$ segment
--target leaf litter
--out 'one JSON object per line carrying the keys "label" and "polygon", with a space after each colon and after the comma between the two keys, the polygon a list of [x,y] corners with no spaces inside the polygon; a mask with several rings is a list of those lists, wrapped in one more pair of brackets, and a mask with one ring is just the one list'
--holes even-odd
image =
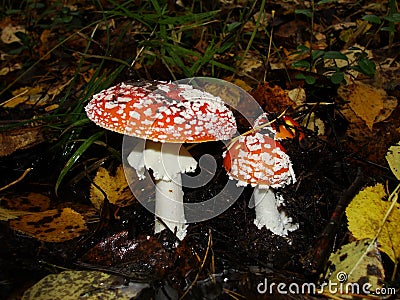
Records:
{"label": "leaf litter", "polygon": [[[78,161],[81,172],[90,172],[94,184],[62,186],[59,201],[64,202],[57,209],[52,196],[49,207],[47,201],[28,203],[35,197],[30,194],[20,201],[6,194],[0,209],[5,218],[4,227],[20,232],[16,238],[22,253],[27,240],[22,239],[20,234],[52,244],[42,244],[42,251],[52,254],[46,260],[54,259],[62,245],[71,245],[61,251],[70,258],[65,265],[100,270],[139,280],[144,273],[149,284],[155,277],[183,293],[185,287],[191,286],[189,296],[237,293],[235,297],[246,295],[250,299],[261,296],[255,293],[258,284],[266,278],[290,283],[290,277],[302,281],[311,280],[302,270],[308,268],[300,262],[313,248],[320,230],[326,225],[339,197],[352,181],[357,167],[361,168],[370,176],[369,181],[388,179],[388,187],[393,183],[393,175],[389,174],[384,159],[387,152],[389,166],[398,180],[398,150],[393,144],[399,140],[398,79],[399,63],[395,56],[379,61],[391,52],[384,48],[385,36],[375,24],[360,20],[364,11],[385,10],[384,3],[361,7],[352,17],[344,18],[346,11],[354,11],[345,0],[334,4],[324,1],[324,5],[317,3],[313,30],[299,30],[309,28],[310,4],[286,2],[267,5],[250,51],[243,51],[249,44],[212,56],[206,40],[212,36],[210,28],[193,33],[191,43],[200,45],[197,50],[214,58],[211,65],[204,64],[201,74],[213,74],[233,81],[252,93],[263,108],[278,113],[285,110],[308,129],[306,143],[288,142],[284,145],[292,155],[299,181],[297,185],[282,192],[288,200],[287,208],[301,225],[298,233],[292,236],[292,246],[264,230],[257,231],[251,225],[253,211],[246,209],[249,192],[245,193],[231,209],[209,223],[189,226],[189,239],[174,249],[173,233],[152,237],[153,218],[131,198],[120,169],[105,164],[97,171],[95,160],[110,154],[102,151],[89,151]],[[52,111],[71,112],[73,104],[91,83],[111,85],[107,77],[117,65],[111,60],[106,61],[103,69],[97,69],[100,56],[131,61],[130,53],[139,54],[131,70],[112,80],[118,82],[130,76],[144,78],[157,74],[157,79],[170,79],[188,72],[181,64],[200,57],[192,53],[176,64],[171,64],[174,58],[152,46],[161,36],[154,37],[147,25],[116,18],[101,22],[95,31],[81,31],[77,9],[60,8],[58,15],[43,19],[58,22],[50,28],[38,27],[32,32],[23,19],[2,20],[4,29],[8,25],[3,42],[8,53],[1,56],[0,74],[9,88],[2,91],[1,117],[13,124],[23,119],[49,116]],[[386,253],[392,260],[398,257],[396,239],[397,229],[384,224],[377,243],[370,242],[371,248],[366,249],[366,241],[351,242],[346,237],[347,231],[337,226],[333,235],[343,247],[330,257],[337,269],[349,270],[360,253],[372,253],[354,269],[352,281],[365,277],[365,264],[374,266],[377,275],[370,280],[384,280],[383,271],[391,270],[391,265],[379,259],[379,252]],[[42,156],[36,149],[49,141],[39,124],[31,122],[23,128],[2,130],[1,155],[8,159],[19,159],[18,166],[25,161],[32,162]],[[363,204],[356,196],[350,206],[350,219],[368,215],[360,222],[371,229],[368,238],[373,239],[377,228],[388,210],[387,194],[382,185],[378,193],[367,188],[360,192]],[[201,191],[187,191],[184,196],[190,201],[208,198],[224,180],[222,174]],[[307,62],[311,51],[325,51],[334,58],[324,58],[307,67],[295,67],[291,64],[303,59]],[[247,19],[246,26],[238,27],[246,37],[253,33],[258,16],[256,8]],[[87,271],[70,271],[76,273],[79,289],[86,290],[80,283],[81,275],[89,277],[88,287],[102,281]],[[84,202],[96,208],[95,216],[73,210],[78,202]],[[57,119],[41,123],[52,132],[65,134]],[[339,72],[348,82],[340,82],[339,88],[329,81],[332,72]],[[224,95],[234,107],[240,107],[240,97],[227,90]],[[361,74],[359,69],[370,72],[372,63],[380,66],[373,81],[368,74]],[[221,65],[241,67],[235,75],[217,69]],[[26,50],[29,40],[23,38],[31,34],[37,43],[32,53]],[[117,148],[121,138],[107,134],[107,144]],[[273,46],[268,62],[266,55],[269,33],[273,33]],[[54,165],[48,161],[44,180],[51,181]],[[230,25],[242,3],[237,2],[226,22]],[[33,60],[35,66],[22,79],[14,81]],[[377,207],[380,216],[369,216],[366,203]],[[387,218],[389,224],[396,220],[397,203],[391,202],[394,211]],[[222,14],[231,10],[233,3],[221,1]],[[123,39],[105,35],[111,30],[115,35],[123,32],[122,28],[128,28]],[[199,158],[204,150],[203,146],[194,146],[191,152]],[[106,42],[110,37],[116,48],[105,54]],[[175,42],[185,39],[172,25]],[[39,177],[37,169],[26,181],[36,183]],[[218,162],[221,145],[214,145],[214,157]],[[80,136],[78,132],[67,143],[72,148]],[[2,166],[5,175],[10,170],[19,174],[22,169],[8,168]],[[57,49],[59,35],[69,38]],[[59,282],[57,278],[50,277],[43,286]],[[309,49],[298,53],[300,43]],[[337,261],[345,253],[350,260]],[[62,282],[73,273],[60,275]],[[18,194],[21,184],[10,190]],[[31,91],[29,96],[20,95],[23,90]],[[78,237],[85,237],[79,245],[75,244]],[[359,238],[357,224],[353,238]],[[273,68],[265,74],[267,63]],[[179,15],[181,6],[173,8]],[[273,19],[271,9],[278,11]],[[349,50],[352,45],[362,50]],[[80,121],[72,119],[68,126]],[[82,4],[81,9],[93,9]],[[36,291],[45,288],[38,284]],[[241,31],[233,31],[239,38]],[[218,40],[220,47],[226,40]],[[229,41],[230,35],[221,35]],[[339,53],[347,59],[338,59]],[[261,268],[248,268],[257,264]],[[363,54],[367,60],[359,60]],[[71,36],[68,29],[76,32]],[[56,263],[64,264],[61,258]]]}

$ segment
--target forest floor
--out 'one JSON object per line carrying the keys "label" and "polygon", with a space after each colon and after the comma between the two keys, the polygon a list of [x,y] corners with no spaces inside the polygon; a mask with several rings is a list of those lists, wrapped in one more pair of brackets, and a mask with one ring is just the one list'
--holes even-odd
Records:
{"label": "forest floor", "polygon": [[[148,0],[122,1],[22,1],[18,4],[4,0],[0,9],[0,228],[0,299],[286,299],[348,299],[353,296],[368,299],[395,299],[400,287],[400,206],[398,202],[400,174],[400,35],[400,14],[396,1],[264,1],[162,1]],[[202,86],[211,94],[221,97],[234,113],[239,134],[244,134],[253,127],[246,116],[257,117],[243,97],[256,102],[278,129],[293,132],[292,138],[280,142],[291,160],[297,181],[275,191],[286,202],[282,208],[299,228],[283,237],[254,225],[255,212],[251,205],[253,187],[247,186],[237,195],[221,195],[231,206],[213,219],[189,224],[186,237],[180,242],[170,230],[154,234],[154,215],[142,206],[138,198],[153,199],[153,190],[132,194],[133,186],[140,181],[134,171],[128,181],[121,166],[126,161],[122,147],[126,142],[124,135],[98,127],[87,118],[84,108],[94,94],[121,82],[158,80],[173,81],[191,77],[218,78],[227,86]],[[216,163],[210,182],[201,187],[184,189],[184,202],[197,203],[219,195],[230,180],[223,166],[223,155],[230,141],[185,145],[197,162],[206,154]],[[296,123],[287,122],[283,115],[292,118]]]}

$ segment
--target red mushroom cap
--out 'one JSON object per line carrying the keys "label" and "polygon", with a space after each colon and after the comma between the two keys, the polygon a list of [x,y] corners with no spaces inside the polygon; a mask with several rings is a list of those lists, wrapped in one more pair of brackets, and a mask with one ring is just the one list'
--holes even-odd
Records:
{"label": "red mushroom cap", "polygon": [[254,186],[259,184],[259,188],[265,188],[270,187],[277,188],[296,181],[289,156],[284,152],[284,148],[278,143],[266,135],[256,132],[255,133],[241,137],[232,145],[228,151],[224,153],[224,166],[231,178],[239,181],[238,185],[245,185],[250,184]]}
{"label": "red mushroom cap", "polygon": [[122,83],[96,94],[85,108],[89,118],[97,124],[107,129],[128,135],[155,141],[179,143],[188,142],[190,143],[230,139],[236,131],[236,123],[232,113],[220,98],[209,93],[195,88],[191,85],[157,82],[148,82],[142,84]]}
{"label": "red mushroom cap", "polygon": [[[274,139],[277,140],[292,139],[297,136],[300,141],[304,138],[304,134],[299,124],[295,120],[288,116],[285,115],[281,117],[283,122],[276,122],[271,124],[271,125],[266,127],[266,130],[268,130],[272,133],[274,133]],[[264,113],[258,117],[254,122],[254,127],[258,127],[263,124],[272,121],[268,119],[268,113]]]}

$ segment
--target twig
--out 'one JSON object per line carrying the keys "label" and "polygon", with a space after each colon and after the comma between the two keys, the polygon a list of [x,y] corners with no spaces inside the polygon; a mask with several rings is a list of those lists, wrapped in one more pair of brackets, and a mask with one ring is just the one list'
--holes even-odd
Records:
{"label": "twig", "polygon": [[254,127],[246,132],[232,139],[231,140],[227,146],[227,152],[232,146],[240,137],[245,136],[246,136],[253,133],[274,123],[286,113],[287,109],[285,109],[281,114],[269,122],[263,123],[261,125]]}
{"label": "twig", "polygon": [[316,244],[302,260],[303,265],[305,269],[309,271],[313,274],[320,274],[328,259],[332,248],[333,240],[334,235],[343,215],[346,208],[349,203],[359,191],[365,182],[364,177],[360,169],[358,169],[357,174],[355,179],[348,189],[341,196],[335,209],[331,216],[330,220],[322,232],[319,239]]}
{"label": "twig", "polygon": [[212,244],[212,233],[210,228],[209,231],[209,236],[207,248],[205,253],[203,259],[202,263],[193,281],[189,287],[187,288],[183,294],[179,299],[180,300],[184,299],[184,298],[193,287],[194,285],[197,281],[203,268],[204,268],[205,263],[208,256],[208,254]]}
{"label": "twig", "polygon": [[31,168],[29,168],[24,171],[24,172],[19,178],[12,182],[1,188],[0,187],[0,191],[4,190],[13,185],[14,185],[19,182],[23,180],[28,173],[33,169]]}

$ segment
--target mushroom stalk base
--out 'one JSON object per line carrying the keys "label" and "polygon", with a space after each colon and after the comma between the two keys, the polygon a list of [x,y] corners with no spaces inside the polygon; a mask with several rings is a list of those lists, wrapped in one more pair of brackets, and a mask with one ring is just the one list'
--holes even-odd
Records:
{"label": "mushroom stalk base", "polygon": [[[155,212],[156,216],[160,218],[171,231],[174,232],[179,240],[183,240],[186,235],[186,231],[187,227],[184,212],[183,196],[181,175],[180,174],[170,181],[161,180],[157,180],[156,185],[156,195]],[[158,233],[167,228],[157,218],[155,224],[155,233]]]}
{"label": "mushroom stalk base", "polygon": [[286,216],[285,212],[279,212],[276,198],[275,194],[272,189],[260,189],[256,187],[253,194],[255,205],[256,218],[253,223],[260,229],[264,226],[275,234],[281,236],[287,236],[288,232],[298,229],[298,224],[292,224],[292,218]]}

